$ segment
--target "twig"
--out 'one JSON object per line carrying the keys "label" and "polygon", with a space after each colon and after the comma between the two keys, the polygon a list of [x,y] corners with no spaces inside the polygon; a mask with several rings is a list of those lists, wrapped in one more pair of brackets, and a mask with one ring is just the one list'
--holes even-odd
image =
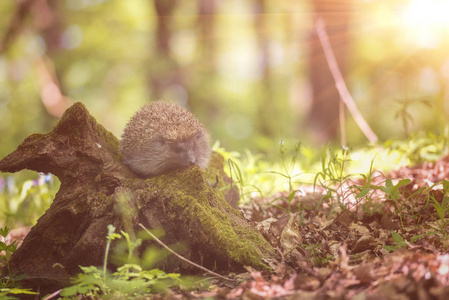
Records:
{"label": "twig", "polygon": [[62,290],[63,289],[60,289],[58,290],[44,298],[43,300],[49,300],[59,295]]}
{"label": "twig", "polygon": [[329,38],[326,32],[325,25],[323,20],[320,16],[316,22],[316,31],[324,52],[330,70],[333,77],[335,81],[336,87],[339,93],[342,100],[348,109],[357,124],[361,130],[370,142],[375,143],[378,141],[378,137],[372,130],[359,111],[355,103],[348,90],[331,47],[329,42]]}
{"label": "twig", "polygon": [[42,102],[48,113],[53,116],[57,117],[61,117],[65,110],[70,99],[62,93],[62,89],[55,70],[54,64],[50,58],[45,55],[43,55],[36,58],[36,65],[39,76],[41,97]]}
{"label": "twig", "polygon": [[173,254],[180,259],[206,272],[225,280],[232,281],[237,281],[226,277],[209,270],[189,260],[178,254],[171,249],[160,240],[153,234],[140,223],[138,225],[142,228],[157,242],[171,253]]}

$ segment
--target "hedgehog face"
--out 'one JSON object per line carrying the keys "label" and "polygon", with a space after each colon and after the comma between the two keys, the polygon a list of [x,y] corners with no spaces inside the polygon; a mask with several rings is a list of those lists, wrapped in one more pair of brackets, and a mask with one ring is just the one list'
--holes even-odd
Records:
{"label": "hedgehog face", "polygon": [[185,167],[196,164],[203,168],[207,165],[208,159],[209,148],[207,139],[201,131],[188,138],[180,140],[172,141],[168,140],[166,141],[167,153],[168,160],[167,161],[167,166],[173,166],[173,168]]}

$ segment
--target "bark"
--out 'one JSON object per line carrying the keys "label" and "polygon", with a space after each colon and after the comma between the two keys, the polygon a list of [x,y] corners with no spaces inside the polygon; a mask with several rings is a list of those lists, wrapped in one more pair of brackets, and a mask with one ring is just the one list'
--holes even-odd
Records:
{"label": "bark", "polygon": [[[308,60],[309,66],[309,78],[313,94],[311,111],[309,113],[309,123],[315,134],[315,138],[318,143],[328,142],[337,138],[339,123],[339,106],[340,96],[336,87],[321,45],[313,27],[310,34],[310,52]],[[333,3],[323,0],[312,0],[315,18],[322,17],[326,25],[326,30],[340,70],[344,76],[346,72],[348,48],[351,40],[349,29],[352,12],[353,0],[346,0]]]}
{"label": "bark", "polygon": [[[222,172],[223,159],[215,154],[211,164],[207,171],[192,167],[149,179],[136,178],[122,163],[117,138],[97,123],[82,104],[76,103],[65,112],[62,118],[52,131],[46,134],[34,134],[29,137],[12,153],[0,161],[0,172],[15,172],[25,169],[55,174],[60,180],[61,186],[51,206],[27,235],[22,245],[12,256],[10,264],[12,273],[28,275],[21,285],[41,291],[41,296],[67,285],[70,277],[80,272],[79,266],[102,265],[106,241],[107,225],[112,223],[118,230],[138,231],[140,222],[149,229],[164,228],[165,234],[162,239],[167,245],[183,244],[181,255],[206,267],[216,266],[221,273],[239,269],[246,264],[258,269],[270,268],[262,259],[275,259],[274,250],[262,236],[252,228],[239,211],[228,204],[222,188],[228,185]],[[159,265],[167,271],[192,271],[191,267],[172,257]],[[139,253],[143,253],[149,242],[139,248]]]}

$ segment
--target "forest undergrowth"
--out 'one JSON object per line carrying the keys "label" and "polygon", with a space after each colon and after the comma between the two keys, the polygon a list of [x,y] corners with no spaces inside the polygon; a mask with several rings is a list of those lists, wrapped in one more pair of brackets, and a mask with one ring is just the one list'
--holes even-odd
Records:
{"label": "forest undergrowth", "polygon": [[[247,267],[243,274],[224,274],[236,281],[226,281],[211,277],[206,281],[200,276],[195,280],[182,281],[183,276],[168,274],[156,269],[146,270],[138,263],[127,264],[112,274],[99,268],[86,267],[70,288],[57,292],[68,299],[83,295],[94,298],[117,297],[139,300],[143,297],[181,299],[187,296],[191,298],[258,299],[274,298],[331,299],[443,299],[449,292],[449,171],[448,140],[446,136],[422,134],[403,142],[388,142],[383,146],[372,146],[358,151],[344,148],[333,151],[328,146],[319,151],[296,144],[281,143],[277,163],[269,163],[269,158],[247,152],[243,155],[227,152],[215,145],[214,149],[224,155],[227,161],[227,171],[241,195],[240,211],[256,227],[278,252],[281,260],[272,272],[260,272]],[[15,229],[2,234],[0,263],[6,268],[9,258],[29,229],[37,217],[22,214],[31,206],[36,214],[43,214],[49,198],[57,192],[58,184],[41,174],[37,181],[27,181],[18,187],[10,182],[2,185],[0,219],[9,221],[0,225],[4,229],[8,226]],[[25,291],[18,289],[19,285],[5,276],[0,282],[0,295],[11,295]],[[127,233],[115,234],[111,231],[107,238],[126,238]],[[135,246],[127,237],[130,258]]]}

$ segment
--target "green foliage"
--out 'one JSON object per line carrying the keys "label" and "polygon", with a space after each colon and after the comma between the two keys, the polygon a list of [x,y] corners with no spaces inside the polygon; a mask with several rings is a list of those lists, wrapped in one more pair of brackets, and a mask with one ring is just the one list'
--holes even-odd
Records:
{"label": "green foliage", "polygon": [[391,155],[398,154],[408,160],[407,164],[418,164],[427,161],[435,161],[440,157],[448,153],[449,149],[449,128],[447,125],[441,134],[435,134],[431,132],[421,132],[413,134],[406,140],[390,140],[384,143],[384,148],[388,149]]}
{"label": "green foliage", "polygon": [[[348,195],[349,189],[343,189],[343,187],[351,177],[347,171],[347,165],[350,160],[349,155],[349,149],[343,148],[338,153],[333,153],[329,147],[322,148],[321,155],[321,170],[316,173],[313,183],[315,189],[318,184],[328,192],[323,196],[321,200],[327,199],[336,200],[338,204],[342,209],[346,209],[347,204],[346,199]],[[321,201],[317,206],[318,208],[321,204]]]}
{"label": "green foliage", "polygon": [[27,289],[17,288],[0,288],[0,299],[5,300],[14,299],[18,299],[20,298],[16,297],[10,295],[34,295],[38,294]]}
{"label": "green foliage", "polygon": [[18,187],[13,176],[9,176],[5,178],[0,177],[0,226],[7,224],[12,227],[17,227],[25,225],[34,225],[37,220],[46,210],[50,206],[59,187],[59,182],[51,175],[39,174],[38,178],[33,180],[26,180]]}
{"label": "green foliage", "polygon": [[[245,153],[245,157],[241,160],[240,153],[234,152],[229,152],[220,146],[219,141],[213,145],[213,150],[222,155],[227,163],[225,166],[225,172],[232,178],[233,182],[232,184],[237,186],[239,189],[241,202],[246,202],[250,201],[251,196],[255,191],[259,196],[263,197],[265,191],[259,189],[260,183],[268,181],[265,175],[264,177],[263,171],[267,166],[266,162],[261,161],[262,155],[253,155],[248,149]],[[257,185],[253,184],[257,182]]]}
{"label": "green foliage", "polygon": [[431,228],[436,230],[436,234],[440,235],[449,247],[449,233],[448,229],[449,223],[449,181],[443,179],[442,183],[444,192],[442,201],[440,202],[436,199],[434,195],[429,193],[428,195],[432,202],[431,203],[435,209],[438,217],[437,222],[437,226],[430,226]]}
{"label": "green foliage", "polygon": [[401,235],[396,232],[391,232],[393,240],[394,240],[395,244],[393,245],[387,245],[383,247],[386,250],[392,252],[397,250],[401,248],[405,248],[407,247],[407,243],[406,242]]}
{"label": "green foliage", "polygon": [[390,199],[394,201],[396,205],[397,208],[400,195],[399,190],[399,188],[406,185],[410,183],[410,179],[406,178],[405,179],[401,179],[396,185],[393,185],[391,178],[387,178],[384,187],[380,186],[372,186],[373,189],[378,189],[384,192],[389,198]]}
{"label": "green foliage", "polygon": [[7,242],[7,237],[10,232],[10,228],[6,227],[0,229],[0,269],[6,266],[7,275],[0,279],[0,299],[18,299],[10,295],[22,295],[27,294],[29,295],[38,294],[28,289],[24,289],[20,288],[20,281],[21,277],[15,277],[14,274],[11,274],[9,263],[12,254],[16,251],[17,247],[17,241]]}
{"label": "green foliage", "polygon": [[8,244],[6,241],[6,239],[11,229],[6,226],[7,227],[1,228],[0,229],[0,236],[2,237],[0,241],[0,253],[4,251],[4,255],[0,257],[0,267],[6,265],[8,272],[8,274],[11,274],[9,265],[9,261],[12,254],[13,253],[14,253],[17,248],[17,243],[18,242],[14,241]]}
{"label": "green foliage", "polygon": [[300,155],[301,143],[299,143],[295,144],[294,149],[294,153],[291,158],[291,162],[289,163],[287,162],[286,151],[287,153],[286,148],[283,141],[281,141],[280,144],[280,151],[283,170],[285,172],[281,172],[271,171],[271,173],[279,175],[287,179],[288,180],[289,192],[293,192],[294,189],[292,184],[292,180],[296,177],[300,175],[301,174],[294,174],[295,166],[297,162],[298,157],[299,153]]}
{"label": "green foliage", "polygon": [[[280,141],[280,150],[281,160],[282,172],[276,171],[271,171],[267,173],[269,173],[281,176],[287,180],[289,192],[288,197],[277,197],[270,201],[267,205],[272,205],[277,207],[282,210],[286,211],[289,215],[291,211],[291,204],[296,194],[297,190],[293,187],[293,179],[301,175],[301,173],[295,173],[295,167],[301,148],[301,143],[294,144],[294,152],[289,163],[287,159],[287,150],[285,144],[284,146],[284,141]],[[288,205],[286,210],[281,206],[273,204],[279,199],[285,201]]]}
{"label": "green foliage", "polygon": [[409,137],[409,133],[410,127],[409,123],[413,121],[413,117],[410,111],[410,106],[412,106],[418,104],[424,105],[428,107],[432,107],[432,104],[430,100],[426,99],[400,99],[395,101],[398,105],[399,106],[394,117],[400,119],[402,125],[404,130],[405,137]]}
{"label": "green foliage", "polygon": [[[394,205],[395,213],[399,216],[401,223],[402,227],[402,217],[401,213],[405,206],[407,199],[401,199],[404,201],[399,201],[401,196],[399,189],[403,186],[409,184],[411,180],[407,178],[399,180],[399,181],[395,186],[390,178],[387,178],[385,182],[385,186],[371,185],[371,188],[374,189],[380,190],[385,193],[387,199],[392,201]],[[408,199],[412,198],[416,194],[422,190],[418,190],[413,194],[408,196]]]}
{"label": "green foliage", "polygon": [[101,269],[94,267],[80,267],[83,272],[73,281],[74,285],[63,289],[60,296],[69,297],[74,297],[78,295],[83,295],[89,297],[100,297],[104,299],[112,298],[116,299],[122,297],[128,299],[138,298],[148,294],[166,291],[167,286],[180,283],[180,275],[173,273],[168,274],[158,269],[154,269],[147,271],[143,270],[139,265],[131,264],[125,264],[119,268],[113,274],[105,274]]}
{"label": "green foliage", "polygon": [[138,299],[148,294],[164,292],[170,286],[185,284],[181,279],[179,274],[175,273],[166,273],[158,269],[147,270],[143,270],[141,266],[137,264],[128,263],[120,267],[112,274],[107,270],[107,264],[111,242],[117,239],[125,238],[128,246],[128,258],[131,260],[132,253],[142,240],[131,241],[128,234],[122,231],[121,234],[116,234],[114,225],[109,225],[104,259],[103,268],[98,268],[93,266],[85,267],[80,266],[83,272],[79,274],[77,278],[73,280],[73,285],[65,288],[61,291],[61,296],[68,298],[75,298],[81,295],[88,297],[97,297],[103,299],[116,299],[120,298],[127,299]]}
{"label": "green foliage", "polygon": [[323,245],[319,243],[317,243],[310,245],[302,244],[299,246],[304,247],[304,249],[310,252],[311,263],[315,266],[326,266],[333,258],[332,256],[328,254],[326,255],[322,249]]}
{"label": "green foliage", "polygon": [[[372,203],[372,196],[376,190],[382,191],[387,199],[392,201],[399,216],[404,207],[405,202],[401,200],[400,188],[408,184],[410,180],[405,178],[394,185],[392,179],[387,179],[382,187],[372,183],[375,177],[381,175],[379,169],[384,171],[401,166],[409,165],[416,159],[410,159],[412,155],[403,155],[407,145],[415,145],[423,150],[420,154],[433,152],[434,156],[425,157],[435,159],[445,153],[446,145],[445,139],[431,134],[425,135],[427,139],[419,138],[413,138],[405,142],[395,142],[396,145],[402,144],[401,148],[392,149],[379,146],[362,148],[356,151],[343,148],[335,152],[328,146],[322,148],[320,152],[315,149],[305,147],[299,143],[292,147],[294,151],[290,151],[285,143],[281,143],[279,153],[277,157],[279,162],[271,162],[260,155],[254,155],[247,150],[244,157],[240,158],[238,153],[230,153],[221,148],[216,149],[222,154],[230,159],[228,171],[239,188],[245,202],[256,196],[263,198],[280,191],[288,191],[287,196],[275,197],[268,205],[273,205],[278,200],[286,201],[287,209],[277,206],[288,213],[293,209],[290,205],[296,194],[297,187],[302,184],[313,184],[315,188],[321,187],[325,192],[317,206],[318,208],[325,199],[330,199],[332,206],[338,205],[343,210],[356,203],[348,200],[354,198],[356,202],[362,204],[366,212],[372,212],[379,209],[380,203]],[[424,191],[420,189],[407,197],[408,199]],[[300,176],[301,181],[297,181]]]}

